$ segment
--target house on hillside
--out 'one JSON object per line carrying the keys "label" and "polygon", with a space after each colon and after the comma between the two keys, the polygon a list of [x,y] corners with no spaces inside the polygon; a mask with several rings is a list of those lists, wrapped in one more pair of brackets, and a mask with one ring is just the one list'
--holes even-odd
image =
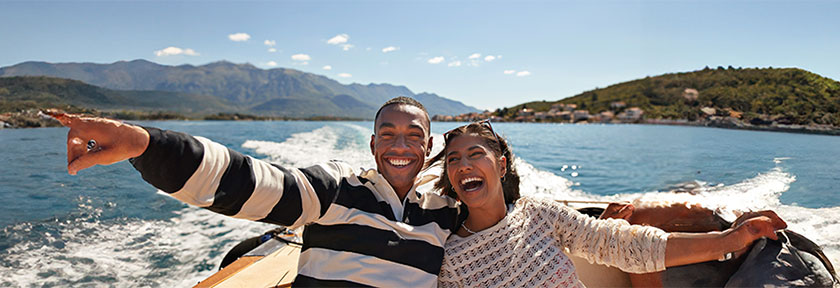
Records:
{"label": "house on hillside", "polygon": [[572,114],[572,121],[575,122],[585,121],[589,119],[590,115],[588,111],[586,110],[574,110]]}
{"label": "house on hillside", "polygon": [[699,91],[693,88],[687,88],[683,90],[682,96],[688,101],[692,101],[690,102],[697,101],[697,100],[699,96]]}
{"label": "house on hillside", "polygon": [[562,112],[558,112],[555,116],[555,119],[565,122],[571,122],[572,120],[572,112],[568,111],[560,111]]}
{"label": "house on hillside", "polygon": [[518,112],[518,116],[525,117],[533,116],[534,114],[534,110],[529,108],[523,108]]}
{"label": "house on hillside", "polygon": [[621,101],[613,101],[615,102],[611,102],[610,107],[613,110],[619,110],[626,107],[626,106],[625,102]]}
{"label": "house on hillside", "polygon": [[619,113],[617,117],[620,121],[625,122],[637,122],[642,119],[641,118],[644,112],[643,110],[637,107],[632,107],[627,109],[623,112]]}
{"label": "house on hillside", "polygon": [[600,113],[599,112],[601,122],[603,123],[607,123],[612,121],[615,116],[613,112],[611,111],[604,111]]}
{"label": "house on hillside", "polygon": [[703,107],[699,110],[704,114],[702,116],[705,118],[716,115],[716,109],[711,107]]}

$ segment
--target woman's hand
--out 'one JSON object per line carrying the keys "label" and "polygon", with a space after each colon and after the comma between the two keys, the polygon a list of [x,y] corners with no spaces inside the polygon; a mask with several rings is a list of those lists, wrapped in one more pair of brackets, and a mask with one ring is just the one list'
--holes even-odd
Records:
{"label": "woman's hand", "polygon": [[142,155],[148,146],[150,137],[147,131],[140,127],[105,118],[81,117],[81,116],[52,111],[45,112],[59,121],[65,126],[70,128],[67,139],[68,174],[74,175],[79,171],[97,165],[109,165],[124,160]]}
{"label": "woman's hand", "polygon": [[671,267],[721,259],[726,254],[733,252],[737,255],[743,254],[755,240],[765,237],[772,239],[779,239],[775,231],[787,228],[787,224],[775,213],[771,211],[748,212],[737,219],[733,227],[722,232],[694,233],[670,233],[666,249],[666,266]]}
{"label": "woman's hand", "polygon": [[734,237],[740,247],[736,247],[734,252],[736,256],[744,254],[754,241],[764,237],[776,240],[778,239],[776,231],[787,228],[786,222],[779,217],[775,212],[768,210],[754,212],[747,212],[736,219],[731,228]]}
{"label": "woman's hand", "polygon": [[632,204],[628,203],[610,203],[606,209],[602,213],[599,217],[599,219],[610,219],[608,218],[617,219],[621,219],[628,220],[635,210],[635,208]]}

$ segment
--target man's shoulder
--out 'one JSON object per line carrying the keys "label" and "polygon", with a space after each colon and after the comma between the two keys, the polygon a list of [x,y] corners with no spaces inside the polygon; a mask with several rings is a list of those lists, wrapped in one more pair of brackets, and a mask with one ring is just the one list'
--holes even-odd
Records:
{"label": "man's shoulder", "polygon": [[445,208],[458,208],[458,204],[457,200],[445,195],[440,195],[438,191],[432,190],[434,191],[419,192],[415,192],[417,196],[417,203],[424,209],[431,210]]}

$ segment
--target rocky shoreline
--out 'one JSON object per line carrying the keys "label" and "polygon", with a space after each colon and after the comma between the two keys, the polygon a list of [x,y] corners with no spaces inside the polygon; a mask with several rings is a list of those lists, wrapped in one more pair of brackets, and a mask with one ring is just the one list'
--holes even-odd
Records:
{"label": "rocky shoreline", "polygon": [[[210,115],[189,117],[175,113],[169,112],[146,112],[130,111],[106,112],[91,110],[75,111],[69,113],[80,113],[91,116],[125,120],[180,120],[203,121],[364,121],[370,119],[363,119],[343,117],[319,116],[304,118],[276,117],[251,115],[247,114],[233,113],[221,113]],[[62,125],[58,121],[36,109],[29,109],[16,112],[8,112],[0,114],[0,129],[40,128],[47,127],[61,127]]]}
{"label": "rocky shoreline", "polygon": [[711,118],[703,121],[674,120],[660,119],[647,119],[640,122],[640,124],[665,125],[686,126],[712,127],[717,128],[747,130],[794,133],[807,134],[827,135],[840,136],[840,127],[836,127],[827,125],[815,125],[777,124],[773,123],[766,125],[756,125],[731,117],[709,117]]}
{"label": "rocky shoreline", "polygon": [[43,114],[38,110],[27,110],[25,111],[4,113],[0,114],[0,129],[29,128],[56,127],[60,127],[61,126],[60,122],[47,115]]}

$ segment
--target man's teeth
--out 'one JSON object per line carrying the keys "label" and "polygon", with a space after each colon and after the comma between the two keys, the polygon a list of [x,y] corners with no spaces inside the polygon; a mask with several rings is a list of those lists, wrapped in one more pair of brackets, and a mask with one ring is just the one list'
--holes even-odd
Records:
{"label": "man's teeth", "polygon": [[481,181],[483,180],[477,177],[470,177],[461,180],[461,185],[464,185],[468,183],[477,181]]}
{"label": "man's teeth", "polygon": [[403,166],[408,165],[411,161],[412,160],[404,159],[389,159],[389,163],[394,166]]}

